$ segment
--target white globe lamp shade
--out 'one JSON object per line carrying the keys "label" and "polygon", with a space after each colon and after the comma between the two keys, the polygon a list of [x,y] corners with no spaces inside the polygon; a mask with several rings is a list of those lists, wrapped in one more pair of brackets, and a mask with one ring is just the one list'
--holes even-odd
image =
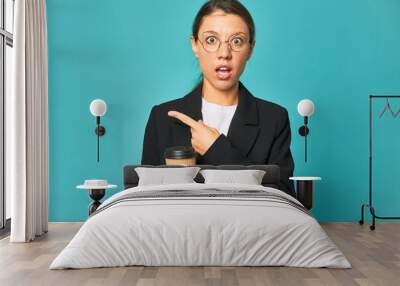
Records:
{"label": "white globe lamp shade", "polygon": [[308,117],[312,115],[314,112],[314,104],[311,100],[307,99],[304,99],[299,102],[297,107],[298,111],[299,114],[304,117]]}
{"label": "white globe lamp shade", "polygon": [[100,99],[96,99],[92,101],[90,105],[90,112],[91,112],[93,116],[102,116],[106,113],[107,109],[107,105],[106,105],[105,101],[104,101]]}

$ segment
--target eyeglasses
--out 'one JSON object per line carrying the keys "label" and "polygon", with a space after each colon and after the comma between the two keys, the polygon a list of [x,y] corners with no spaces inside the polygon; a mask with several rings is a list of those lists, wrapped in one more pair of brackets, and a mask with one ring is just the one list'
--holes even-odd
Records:
{"label": "eyeglasses", "polygon": [[[249,43],[249,40],[243,36],[235,35],[226,41],[222,41],[225,43],[227,43],[231,51],[237,52],[241,52],[246,49]],[[209,35],[211,36],[206,36],[202,42],[199,38],[198,40],[202,45],[205,51],[208,52],[212,53],[217,52],[220,48],[222,44],[222,42],[219,38],[213,35]]]}

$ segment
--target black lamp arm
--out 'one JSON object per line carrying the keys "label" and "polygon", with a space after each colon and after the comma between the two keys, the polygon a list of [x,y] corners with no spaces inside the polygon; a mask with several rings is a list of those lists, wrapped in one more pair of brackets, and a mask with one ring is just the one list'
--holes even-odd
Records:
{"label": "black lamp arm", "polygon": [[104,127],[101,125],[100,124],[100,116],[96,116],[96,126],[97,124],[95,131],[96,136],[97,134],[97,162],[99,162],[99,150],[100,146],[99,141],[99,137],[104,135],[106,131]]}
{"label": "black lamp arm", "polygon": [[309,134],[309,130],[307,124],[308,126],[308,116],[304,116],[304,125],[300,127],[298,131],[300,135],[304,137],[305,141],[305,146],[304,144],[305,150],[305,162],[307,162],[307,135]]}

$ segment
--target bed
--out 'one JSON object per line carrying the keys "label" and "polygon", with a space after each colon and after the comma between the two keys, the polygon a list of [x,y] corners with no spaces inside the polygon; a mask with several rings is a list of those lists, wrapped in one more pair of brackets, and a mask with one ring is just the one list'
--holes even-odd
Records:
{"label": "bed", "polygon": [[50,269],[109,267],[140,265],[149,266],[273,266],[351,268],[350,263],[309,212],[298,200],[279,190],[279,167],[274,165],[255,165],[251,166],[229,165],[214,166],[206,165],[196,165],[202,170],[265,170],[259,185],[233,182],[224,183],[204,181],[204,174],[198,173],[192,182],[145,185],[140,185],[137,167],[146,168],[168,168],[169,166],[128,165],[124,167],[124,190],[105,200],[83,225],[74,237],[50,265]]}

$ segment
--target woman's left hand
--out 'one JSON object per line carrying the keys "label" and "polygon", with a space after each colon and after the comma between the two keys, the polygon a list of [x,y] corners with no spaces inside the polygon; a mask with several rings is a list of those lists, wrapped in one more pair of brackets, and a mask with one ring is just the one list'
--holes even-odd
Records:
{"label": "woman's left hand", "polygon": [[174,111],[168,111],[168,115],[176,118],[191,128],[191,133],[192,137],[191,140],[192,146],[196,152],[200,154],[200,155],[204,155],[211,146],[217,139],[220,135],[219,131],[216,129],[208,126],[204,124],[202,120],[196,121],[190,117],[180,112]]}

